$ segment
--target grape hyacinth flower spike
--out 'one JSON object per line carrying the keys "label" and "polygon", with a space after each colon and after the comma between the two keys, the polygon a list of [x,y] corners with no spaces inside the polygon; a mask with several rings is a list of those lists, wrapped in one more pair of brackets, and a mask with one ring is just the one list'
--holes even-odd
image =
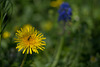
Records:
{"label": "grape hyacinth flower spike", "polygon": [[68,22],[66,21],[71,20],[72,10],[69,5],[68,3],[63,2],[60,7],[58,11],[59,15],[58,20],[59,22],[62,21],[64,22],[63,25],[62,29],[63,27],[62,32],[60,35],[61,39],[60,37],[60,41],[57,53],[51,66],[52,67],[56,67],[57,64],[59,60],[61,53],[64,43],[64,39],[65,35],[64,37],[66,27],[65,26],[65,22]]}
{"label": "grape hyacinth flower spike", "polygon": [[71,20],[72,10],[69,5],[68,3],[64,2],[63,2],[60,7],[58,11],[59,15],[58,21],[60,22],[61,21],[68,22],[66,21]]}

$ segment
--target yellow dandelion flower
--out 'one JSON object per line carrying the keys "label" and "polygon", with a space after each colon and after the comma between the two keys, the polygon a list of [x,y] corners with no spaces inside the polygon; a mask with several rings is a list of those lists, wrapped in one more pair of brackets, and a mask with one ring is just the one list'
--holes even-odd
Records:
{"label": "yellow dandelion flower", "polygon": [[62,4],[63,0],[55,0],[57,1],[53,1],[49,4],[53,7],[58,7]]}
{"label": "yellow dandelion flower", "polygon": [[7,31],[6,30],[3,34],[3,38],[5,39],[10,37],[11,34]]}
{"label": "yellow dandelion flower", "polygon": [[26,51],[28,55],[29,53],[32,54],[32,51],[36,53],[40,53],[38,51],[39,48],[41,50],[46,49],[44,47],[46,44],[44,40],[47,38],[43,37],[43,34],[41,33],[38,32],[40,31],[35,30],[35,28],[30,25],[26,26],[24,26],[24,27],[20,29],[22,30],[17,30],[16,36],[18,37],[16,39],[15,37],[15,42],[17,42],[18,43],[16,49],[18,49],[18,51],[24,50],[23,51],[22,53],[24,54]]}

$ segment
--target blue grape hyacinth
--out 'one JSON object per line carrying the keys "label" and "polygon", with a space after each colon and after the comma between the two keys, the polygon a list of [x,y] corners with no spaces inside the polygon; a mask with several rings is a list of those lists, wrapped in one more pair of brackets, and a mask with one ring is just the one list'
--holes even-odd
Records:
{"label": "blue grape hyacinth", "polygon": [[58,11],[59,15],[58,21],[62,21],[67,22],[69,20],[71,20],[72,10],[69,5],[68,3],[64,2],[63,2],[60,7]]}

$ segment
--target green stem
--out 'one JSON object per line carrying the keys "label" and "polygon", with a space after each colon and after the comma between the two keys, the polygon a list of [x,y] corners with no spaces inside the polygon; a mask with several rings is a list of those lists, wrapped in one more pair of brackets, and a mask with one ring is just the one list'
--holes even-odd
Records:
{"label": "green stem", "polygon": [[[1,46],[1,33],[0,35],[0,48]],[[1,32],[1,20],[0,22],[0,34]]]}
{"label": "green stem", "polygon": [[19,67],[23,67],[24,64],[26,60],[27,54],[28,53],[26,53],[22,62],[21,66]]}
{"label": "green stem", "polygon": [[57,65],[61,52],[63,46],[64,40],[64,34],[61,38],[59,46],[58,51],[55,58],[53,63],[51,67],[55,67]]}
{"label": "green stem", "polygon": [[2,21],[2,14],[1,12],[0,23],[0,48],[1,46],[1,33],[2,27],[1,29]]}

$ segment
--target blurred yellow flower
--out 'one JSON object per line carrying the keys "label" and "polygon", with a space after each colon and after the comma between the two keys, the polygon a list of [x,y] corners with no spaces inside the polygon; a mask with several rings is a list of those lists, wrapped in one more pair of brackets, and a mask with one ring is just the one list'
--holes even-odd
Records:
{"label": "blurred yellow flower", "polygon": [[58,7],[62,4],[63,0],[55,0],[57,1],[53,1],[49,4],[53,7]]}
{"label": "blurred yellow flower", "polygon": [[41,24],[41,26],[42,30],[47,31],[47,32],[51,30],[53,25],[52,22],[48,21]]}
{"label": "blurred yellow flower", "polygon": [[10,37],[11,33],[10,35],[10,32],[5,31],[3,34],[3,38],[5,38],[5,39]]}
{"label": "blurred yellow flower", "polygon": [[44,38],[42,33],[39,33],[39,31],[35,30],[35,28],[30,25],[26,25],[22,28],[20,29],[22,30],[17,30],[16,36],[18,37],[16,39],[15,37],[15,42],[17,42],[18,43],[16,49],[18,49],[18,51],[24,50],[23,51],[22,53],[24,54],[26,50],[27,52],[27,54],[32,54],[32,51],[36,53],[40,53],[38,51],[38,49],[43,50],[44,48],[45,50],[44,45],[46,45],[45,41],[42,41],[46,39],[45,36]]}
{"label": "blurred yellow flower", "polygon": [[97,57],[91,56],[90,61],[92,62],[96,62],[97,59],[95,58]]}

